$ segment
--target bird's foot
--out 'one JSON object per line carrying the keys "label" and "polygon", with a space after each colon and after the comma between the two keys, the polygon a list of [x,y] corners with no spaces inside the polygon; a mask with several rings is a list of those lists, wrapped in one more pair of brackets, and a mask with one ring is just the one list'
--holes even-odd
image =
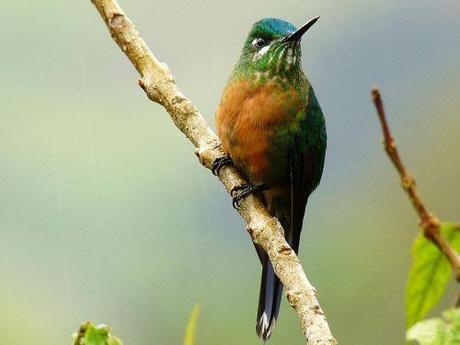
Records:
{"label": "bird's foot", "polygon": [[247,183],[242,185],[234,187],[231,191],[232,200],[232,204],[235,209],[238,209],[240,205],[241,200],[246,197],[250,194],[254,193],[259,194],[264,191],[270,188],[265,184],[260,184],[258,185],[250,183]]}
{"label": "bird's foot", "polygon": [[212,163],[211,170],[213,174],[213,175],[218,176],[221,169],[225,166],[234,163],[229,155],[225,155],[225,156],[218,158]]}

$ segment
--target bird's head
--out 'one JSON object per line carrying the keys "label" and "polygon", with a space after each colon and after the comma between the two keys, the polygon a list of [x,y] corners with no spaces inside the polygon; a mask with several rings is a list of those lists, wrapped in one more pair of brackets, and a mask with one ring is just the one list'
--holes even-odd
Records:
{"label": "bird's head", "polygon": [[281,19],[271,18],[265,18],[255,23],[252,27],[245,42],[237,67],[242,72],[248,72],[252,71],[259,72],[267,72],[273,75],[280,75],[288,74],[300,69],[300,60],[301,54],[300,41],[302,36],[320,17],[315,17],[297,29],[294,25]]}

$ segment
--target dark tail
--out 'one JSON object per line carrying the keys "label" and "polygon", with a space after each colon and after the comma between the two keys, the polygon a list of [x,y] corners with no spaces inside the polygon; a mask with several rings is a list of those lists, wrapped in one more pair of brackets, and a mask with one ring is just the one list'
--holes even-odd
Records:
{"label": "dark tail", "polygon": [[272,330],[276,322],[279,313],[282,295],[283,286],[278,278],[275,274],[270,261],[265,253],[263,253],[264,257],[261,258],[263,267],[261,281],[258,309],[256,331],[259,337],[264,341],[268,340],[271,335]]}
{"label": "dark tail", "polygon": [[[266,253],[260,248],[256,247],[263,268],[262,273],[258,309],[256,329],[258,336],[264,341],[269,339],[279,314],[282,295],[283,285],[275,274],[270,261]],[[266,195],[267,206],[270,214],[278,218],[282,225],[285,232],[285,238],[294,251],[298,253],[300,237],[302,226],[306,202],[306,198],[301,199],[298,195],[291,195],[288,190],[287,195],[274,195],[269,191]]]}

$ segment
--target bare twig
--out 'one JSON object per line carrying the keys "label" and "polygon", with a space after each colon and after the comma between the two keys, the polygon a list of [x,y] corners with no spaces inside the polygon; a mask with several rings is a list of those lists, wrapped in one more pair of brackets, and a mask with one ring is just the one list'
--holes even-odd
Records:
{"label": "bare twig", "polygon": [[372,96],[381,124],[384,140],[383,140],[385,149],[390,159],[398,172],[400,176],[402,186],[408,195],[415,209],[419,216],[420,220],[419,224],[426,238],[432,241],[447,258],[452,268],[456,274],[458,281],[460,278],[460,260],[458,255],[448,242],[442,235],[440,231],[440,221],[435,215],[428,211],[417,190],[415,180],[411,174],[406,169],[399,155],[394,138],[392,137],[390,129],[388,125],[385,112],[379,90],[375,87],[372,91]]}
{"label": "bare twig", "polygon": [[[191,102],[178,90],[171,72],[164,63],[160,63],[150,50],[135,28],[133,24],[114,0],[92,0],[107,26],[112,37],[134,66],[141,76],[139,84],[151,100],[160,104],[167,110],[174,123],[193,144],[200,161],[205,167],[210,168],[215,159],[222,157],[224,153],[217,137],[208,126],[202,116]],[[260,199],[250,196],[241,202],[239,212],[247,223],[247,229],[255,243],[259,244],[268,254],[276,273],[286,288],[286,295],[290,304],[297,312],[307,344],[324,345],[338,344],[331,333],[325,316],[319,304],[314,287],[310,283],[307,278],[297,256],[284,239],[283,230],[279,222],[268,214]],[[222,169],[219,178],[227,190],[231,191],[235,186],[241,185],[244,181],[236,169],[228,165]]]}

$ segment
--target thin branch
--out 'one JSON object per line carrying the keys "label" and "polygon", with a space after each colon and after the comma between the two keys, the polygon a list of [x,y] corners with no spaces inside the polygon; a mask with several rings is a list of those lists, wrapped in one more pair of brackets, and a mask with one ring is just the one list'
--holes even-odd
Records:
{"label": "thin branch", "polygon": [[[107,26],[112,37],[140,74],[139,84],[151,100],[160,104],[166,109],[175,124],[192,143],[202,165],[209,169],[214,161],[224,154],[219,140],[206,123],[203,117],[191,102],[180,92],[175,83],[172,73],[164,63],[160,63],[150,50],[135,28],[133,24],[114,0],[92,0]],[[250,196],[241,202],[240,214],[247,223],[247,229],[253,241],[261,246],[267,253],[274,267],[275,272],[285,286],[287,299],[298,315],[307,344],[313,345],[327,345],[338,344],[331,333],[325,316],[318,302],[316,291],[307,278],[296,254],[289,246],[283,235],[283,230],[277,219],[270,216],[259,198]],[[219,178],[229,193],[236,186],[240,185],[245,182],[236,169],[228,165],[221,170]]]}
{"label": "thin branch", "polygon": [[408,172],[398,152],[396,144],[389,127],[379,90],[375,87],[372,91],[372,96],[380,121],[382,129],[385,149],[390,159],[398,172],[400,176],[402,186],[408,195],[411,202],[420,218],[420,226],[426,238],[432,241],[447,258],[452,268],[456,274],[458,281],[460,278],[460,260],[458,255],[448,242],[442,235],[440,231],[440,221],[433,213],[429,212],[416,188],[415,178]]}

